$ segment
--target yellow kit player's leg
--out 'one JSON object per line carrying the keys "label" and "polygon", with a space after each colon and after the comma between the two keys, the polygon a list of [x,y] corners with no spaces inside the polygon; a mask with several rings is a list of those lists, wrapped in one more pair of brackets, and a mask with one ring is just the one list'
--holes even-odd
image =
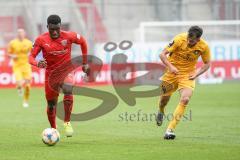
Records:
{"label": "yellow kit player's leg", "polygon": [[168,72],[161,77],[162,83],[160,85],[162,92],[161,96],[160,97],[159,106],[159,110],[156,117],[156,124],[159,126],[161,126],[163,121],[163,117],[165,113],[165,107],[167,104],[172,94],[172,93],[176,91],[178,86],[177,83],[177,79],[175,75]]}
{"label": "yellow kit player's leg", "polygon": [[23,82],[23,78],[21,68],[18,66],[13,66],[12,70],[13,68],[13,73],[15,77],[17,90],[20,97],[21,96],[23,95],[23,87],[22,89]]}
{"label": "yellow kit player's leg", "polygon": [[26,65],[22,66],[22,74],[25,81],[24,92],[24,94],[23,107],[27,107],[29,106],[28,101],[29,103],[30,91],[30,86],[32,73],[31,68],[32,67],[28,64],[24,64]]}
{"label": "yellow kit player's leg", "polygon": [[173,130],[177,127],[176,126],[180,120],[184,113],[186,105],[185,105],[181,103],[179,103],[176,108],[174,112],[172,121],[169,123],[168,128],[169,129]]}
{"label": "yellow kit player's leg", "polygon": [[187,105],[188,104],[190,99],[192,95],[195,84],[195,82],[193,81],[189,81],[188,78],[185,78],[181,77],[178,84],[180,89],[179,91],[180,93],[180,101],[174,112],[172,121],[169,124],[165,134],[164,139],[174,139],[175,137],[174,130],[181,119],[181,118],[183,115]]}
{"label": "yellow kit player's leg", "polygon": [[23,107],[29,107],[29,103],[27,102],[29,102],[30,92],[30,83],[26,84],[25,83],[24,92],[24,96],[23,103]]}

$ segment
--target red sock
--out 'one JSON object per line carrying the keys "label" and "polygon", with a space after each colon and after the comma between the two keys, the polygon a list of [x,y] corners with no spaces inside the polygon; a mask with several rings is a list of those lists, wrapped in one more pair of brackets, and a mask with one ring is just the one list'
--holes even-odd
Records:
{"label": "red sock", "polygon": [[51,110],[48,106],[47,108],[47,113],[49,122],[51,126],[51,127],[56,129],[56,107],[53,107]]}
{"label": "red sock", "polygon": [[70,120],[72,110],[73,104],[73,95],[64,95],[64,101],[63,99],[64,103],[64,109],[65,113],[64,122],[69,122]]}

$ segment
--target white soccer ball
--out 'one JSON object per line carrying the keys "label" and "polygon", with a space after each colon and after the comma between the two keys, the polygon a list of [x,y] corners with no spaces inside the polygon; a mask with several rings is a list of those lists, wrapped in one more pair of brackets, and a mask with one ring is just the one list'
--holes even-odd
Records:
{"label": "white soccer ball", "polygon": [[45,143],[47,145],[52,146],[56,144],[60,139],[60,135],[58,131],[59,130],[57,130],[53,128],[46,128],[42,133],[42,139],[43,143]]}

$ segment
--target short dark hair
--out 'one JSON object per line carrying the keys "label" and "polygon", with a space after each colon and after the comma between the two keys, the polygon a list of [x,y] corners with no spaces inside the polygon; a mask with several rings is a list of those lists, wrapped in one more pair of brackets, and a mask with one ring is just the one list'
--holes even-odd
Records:
{"label": "short dark hair", "polygon": [[188,31],[188,35],[191,37],[193,37],[193,36],[197,38],[200,38],[202,36],[203,32],[202,28],[201,28],[198,26],[191,26]]}
{"label": "short dark hair", "polygon": [[47,24],[59,24],[60,23],[61,25],[61,18],[57,15],[50,15],[47,19]]}

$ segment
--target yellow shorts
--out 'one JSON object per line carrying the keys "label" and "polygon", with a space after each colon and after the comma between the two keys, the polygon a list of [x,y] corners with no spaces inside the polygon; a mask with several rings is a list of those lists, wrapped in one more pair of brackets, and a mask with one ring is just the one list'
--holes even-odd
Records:
{"label": "yellow shorts", "polygon": [[189,88],[193,90],[194,90],[195,86],[195,80],[189,80],[189,76],[191,75],[187,74],[183,74],[175,75],[171,73],[168,72],[164,74],[161,78],[161,79],[165,85],[166,84],[171,85],[171,89],[168,90],[161,95],[165,96],[169,96],[174,92],[177,90],[184,88]]}
{"label": "yellow shorts", "polygon": [[14,65],[13,68],[13,72],[15,76],[16,81],[27,80],[31,80],[32,73],[31,66],[30,64],[24,64],[22,65]]}

